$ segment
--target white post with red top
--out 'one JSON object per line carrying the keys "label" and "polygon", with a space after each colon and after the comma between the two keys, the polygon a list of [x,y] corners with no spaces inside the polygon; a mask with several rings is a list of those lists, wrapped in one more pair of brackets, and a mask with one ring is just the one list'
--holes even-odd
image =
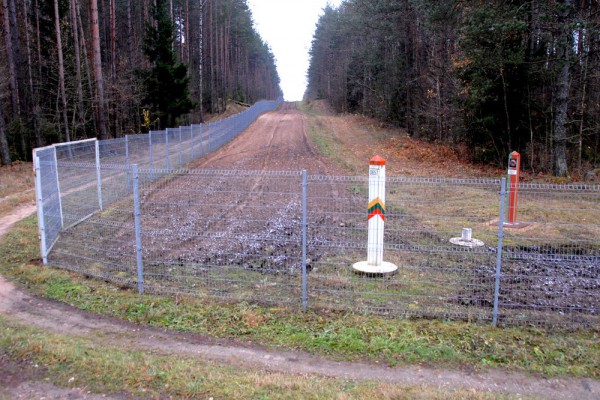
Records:
{"label": "white post with red top", "polygon": [[379,156],[375,156],[370,160],[369,171],[369,192],[368,215],[368,248],[367,261],[358,262],[353,265],[354,270],[361,273],[370,274],[387,274],[396,271],[398,267],[391,263],[383,261],[384,226],[385,220],[385,169],[386,161]]}

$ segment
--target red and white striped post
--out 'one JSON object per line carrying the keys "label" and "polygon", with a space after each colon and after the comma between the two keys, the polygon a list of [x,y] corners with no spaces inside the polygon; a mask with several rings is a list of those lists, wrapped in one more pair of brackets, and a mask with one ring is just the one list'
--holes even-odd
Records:
{"label": "red and white striped post", "polygon": [[385,169],[386,161],[379,156],[375,156],[370,160],[369,173],[369,192],[368,215],[368,248],[367,261],[358,262],[353,265],[354,270],[361,273],[372,274],[387,274],[396,271],[398,267],[396,265],[383,261],[384,224],[385,220]]}
{"label": "red and white striped post", "polygon": [[521,161],[521,157],[519,153],[515,151],[509,154],[508,165],[508,173],[510,182],[509,191],[509,201],[508,220],[508,224],[517,224],[518,202],[519,181]]}

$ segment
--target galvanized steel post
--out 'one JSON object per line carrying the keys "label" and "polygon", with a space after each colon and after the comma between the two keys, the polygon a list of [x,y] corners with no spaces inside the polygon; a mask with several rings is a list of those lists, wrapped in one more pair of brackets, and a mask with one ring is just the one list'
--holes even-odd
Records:
{"label": "galvanized steel post", "polygon": [[141,216],[139,196],[139,176],[137,163],[132,165],[133,171],[133,179],[134,213],[135,234],[136,242],[136,258],[138,281],[138,291],[140,295],[143,294],[144,289],[143,268],[142,247],[141,230]]}
{"label": "galvanized steel post", "polygon": [[179,141],[179,168],[182,168],[183,164],[183,144],[181,132],[181,125],[178,129]]}
{"label": "galvanized steel post", "polygon": [[166,157],[166,167],[167,173],[170,173],[170,168],[169,149],[169,133],[168,129],[165,129],[165,137]]}
{"label": "galvanized steel post", "polygon": [[35,149],[33,158],[35,175],[35,184],[36,198],[38,221],[40,241],[40,249],[44,266],[47,265],[47,247],[45,230],[44,209],[40,163],[39,157],[36,154]]}
{"label": "galvanized steel post", "polygon": [[200,124],[199,135],[200,156],[201,158],[204,154],[203,147],[203,130],[204,124]]}
{"label": "galvanized steel post", "polygon": [[125,148],[126,168],[126,184],[127,192],[129,193],[131,185],[130,169],[129,150],[129,142],[128,135],[126,135],[125,138]]}
{"label": "galvanized steel post", "polygon": [[195,159],[195,152],[194,147],[195,149],[194,136],[194,130],[197,125],[193,124],[190,127],[190,133],[191,151],[191,157],[190,161],[194,161]]}
{"label": "galvanized steel post", "polygon": [[506,189],[506,178],[502,178],[501,182],[500,203],[500,208],[498,226],[498,240],[496,264],[494,294],[493,317],[493,325],[497,327],[499,307],[499,297],[500,283],[502,260],[503,235],[505,207],[505,199],[507,194]]}
{"label": "galvanized steel post", "polygon": [[61,228],[61,231],[64,227],[64,219],[63,215],[61,195],[58,168],[58,163],[57,159],[56,146],[53,146],[53,153],[54,169],[56,181],[57,199],[58,197],[59,212]]}
{"label": "galvanized steel post", "polygon": [[307,308],[307,171],[303,169],[302,174],[302,305],[304,310],[308,309]]}
{"label": "galvanized steel post", "polygon": [[101,211],[103,210],[102,195],[101,169],[100,160],[99,141],[95,139],[95,150],[96,164],[97,186],[99,209]]}
{"label": "galvanized steel post", "polygon": [[149,139],[149,158],[150,176],[150,180],[153,180],[153,156],[152,137],[152,131],[149,131],[148,135]]}

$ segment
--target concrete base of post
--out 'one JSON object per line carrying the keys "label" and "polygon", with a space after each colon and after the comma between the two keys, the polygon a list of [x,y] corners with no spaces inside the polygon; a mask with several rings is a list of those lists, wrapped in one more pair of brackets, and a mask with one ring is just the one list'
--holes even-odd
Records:
{"label": "concrete base of post", "polygon": [[[504,222],[503,225],[504,228],[513,229],[521,229],[532,226],[534,224],[527,222],[516,222],[512,223],[508,222]],[[498,226],[499,224],[498,218],[489,222],[489,225],[494,226]]]}
{"label": "concrete base of post", "polygon": [[370,265],[367,261],[357,262],[357,263],[353,264],[353,268],[355,272],[363,274],[384,275],[394,273],[398,268],[396,265],[388,262],[383,262],[378,266],[374,265]]}
{"label": "concrete base of post", "polygon": [[503,226],[505,227],[503,228],[516,229],[522,229],[531,225],[532,224],[521,222],[516,222],[512,223],[508,222],[504,222]]}
{"label": "concrete base of post", "polygon": [[464,240],[460,237],[456,237],[458,238],[452,238],[450,239],[450,243],[454,244],[459,246],[472,248],[484,246],[484,242],[478,239]]}
{"label": "concrete base of post", "polygon": [[450,242],[453,244],[465,247],[473,248],[476,247],[480,247],[484,245],[484,242],[480,240],[472,238],[472,228],[463,228],[461,237],[450,238]]}

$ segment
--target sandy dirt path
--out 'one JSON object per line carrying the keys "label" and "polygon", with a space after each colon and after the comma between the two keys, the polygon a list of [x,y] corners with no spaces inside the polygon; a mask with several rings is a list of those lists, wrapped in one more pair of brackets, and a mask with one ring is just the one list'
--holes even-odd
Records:
{"label": "sandy dirt path", "polygon": [[290,170],[299,171],[305,169],[312,174],[341,174],[338,168],[317,153],[316,149],[310,141],[307,132],[305,117],[303,113],[297,109],[293,103],[283,103],[279,110],[262,114],[249,128],[232,141],[217,151],[191,164],[190,168],[196,168],[270,170]]}
{"label": "sandy dirt path", "polygon": [[[304,375],[313,374],[330,377],[359,380],[370,380],[409,385],[430,385],[434,387],[453,389],[473,389],[485,392],[532,396],[550,399],[600,399],[600,382],[590,379],[564,378],[546,378],[492,369],[484,372],[441,369],[419,366],[405,366],[389,367],[377,363],[337,362],[297,351],[276,351],[253,345],[195,335],[161,330],[132,324],[116,319],[87,313],[65,304],[33,296],[0,277],[0,313],[14,321],[49,332],[72,336],[95,337],[95,342],[104,346],[146,351],[168,355],[179,355],[228,364],[244,368]],[[280,111],[264,114],[245,132],[225,147],[206,158],[195,163],[194,168],[307,169],[312,173],[338,173],[336,168],[317,155],[306,135],[305,116],[287,103]],[[5,398],[87,399],[112,398],[91,394],[80,388],[62,389],[47,383],[37,382],[26,374],[20,374],[19,366],[3,361],[0,351],[0,399]],[[0,220],[0,236],[15,222]]]}
{"label": "sandy dirt path", "polygon": [[37,209],[36,205],[32,205],[28,204],[17,208],[11,214],[4,217],[0,218],[0,237],[7,233],[14,224],[23,219],[35,213]]}

